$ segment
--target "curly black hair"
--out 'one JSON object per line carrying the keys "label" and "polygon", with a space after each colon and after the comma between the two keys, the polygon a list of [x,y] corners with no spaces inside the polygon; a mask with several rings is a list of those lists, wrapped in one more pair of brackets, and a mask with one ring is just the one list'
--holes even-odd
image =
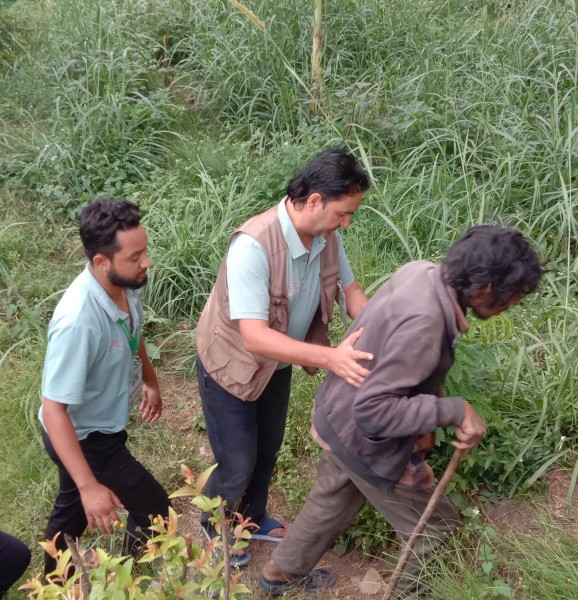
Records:
{"label": "curly black hair", "polygon": [[91,263],[96,254],[100,253],[110,258],[119,249],[116,232],[136,228],[140,223],[140,210],[134,203],[122,198],[99,198],[85,207],[80,216],[80,234],[85,254]]}
{"label": "curly black hair", "polygon": [[454,288],[459,296],[470,297],[477,291],[489,284],[491,297],[496,305],[505,303],[516,294],[527,294],[537,291],[545,269],[535,249],[519,230],[498,225],[479,225],[471,228],[456,242],[450,247],[442,261],[446,282]]}

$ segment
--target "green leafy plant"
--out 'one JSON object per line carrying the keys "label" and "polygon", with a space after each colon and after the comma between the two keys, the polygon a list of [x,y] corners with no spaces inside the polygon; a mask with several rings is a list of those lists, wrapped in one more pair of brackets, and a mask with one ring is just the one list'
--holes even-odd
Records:
{"label": "green leafy plant", "polygon": [[[170,497],[192,496],[192,503],[213,514],[210,518],[220,535],[203,548],[187,535],[179,534],[179,519],[177,513],[170,507],[168,519],[154,517],[150,528],[155,534],[147,540],[142,557],[114,556],[100,548],[82,551],[73,539],[66,535],[67,550],[56,549],[55,540],[40,543],[44,550],[56,559],[57,565],[54,571],[46,576],[46,581],[40,574],[19,588],[27,591],[32,599],[52,600],[72,598],[128,598],[132,600],[159,598],[189,600],[212,597],[235,600],[251,593],[248,587],[240,581],[241,574],[231,572],[230,553],[243,549],[251,536],[249,529],[252,524],[238,515],[239,522],[233,526],[233,537],[227,536],[229,522],[225,515],[224,503],[220,497],[210,499],[202,495],[202,488],[215,466],[205,470],[197,479],[187,466],[182,465],[186,485]],[[138,574],[141,565],[150,565],[148,574]],[[125,528],[123,522],[114,522],[121,530]]]}
{"label": "green leafy plant", "polygon": [[482,579],[487,583],[488,589],[487,597],[509,598],[513,598],[513,592],[509,584],[505,582],[500,574],[498,557],[495,545],[497,541],[497,534],[494,528],[482,519],[481,512],[477,507],[465,509],[464,514],[468,519],[465,532],[465,535],[474,534],[476,545],[476,564]]}

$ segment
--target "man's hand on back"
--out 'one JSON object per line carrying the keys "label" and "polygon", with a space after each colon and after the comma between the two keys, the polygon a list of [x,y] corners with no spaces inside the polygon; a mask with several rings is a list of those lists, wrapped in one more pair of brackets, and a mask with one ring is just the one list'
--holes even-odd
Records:
{"label": "man's hand on back", "polygon": [[363,328],[360,328],[342,341],[337,347],[333,348],[333,354],[331,363],[326,367],[351,385],[358,388],[369,373],[370,371],[358,362],[362,360],[373,360],[373,354],[354,349],[354,345],[363,332]]}

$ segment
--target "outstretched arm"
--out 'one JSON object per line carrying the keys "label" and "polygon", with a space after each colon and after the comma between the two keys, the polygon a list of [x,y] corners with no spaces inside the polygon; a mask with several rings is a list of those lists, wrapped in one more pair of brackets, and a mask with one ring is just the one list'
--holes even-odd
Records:
{"label": "outstretched arm", "polygon": [[252,319],[240,319],[239,324],[244,346],[247,351],[274,359],[278,361],[331,370],[353,386],[358,387],[370,371],[358,363],[362,360],[372,360],[372,355],[354,348],[355,343],[363,331],[357,330],[336,347],[327,347],[298,341],[270,328],[267,321]]}

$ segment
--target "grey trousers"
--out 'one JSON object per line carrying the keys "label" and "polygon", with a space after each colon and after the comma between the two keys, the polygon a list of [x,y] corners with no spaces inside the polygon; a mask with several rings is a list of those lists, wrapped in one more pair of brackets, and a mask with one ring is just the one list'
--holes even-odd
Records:
{"label": "grey trousers", "polygon": [[[310,572],[343,531],[347,528],[368,500],[394,529],[401,541],[407,541],[421,516],[434,489],[420,490],[398,484],[389,494],[374,487],[348,469],[331,452],[325,452],[319,464],[316,484],[291,527],[273,553],[272,560],[287,573],[305,575]],[[433,550],[460,525],[459,515],[447,498],[442,497],[435,512],[416,544],[396,587],[395,598],[417,598],[418,579],[422,567]]]}

